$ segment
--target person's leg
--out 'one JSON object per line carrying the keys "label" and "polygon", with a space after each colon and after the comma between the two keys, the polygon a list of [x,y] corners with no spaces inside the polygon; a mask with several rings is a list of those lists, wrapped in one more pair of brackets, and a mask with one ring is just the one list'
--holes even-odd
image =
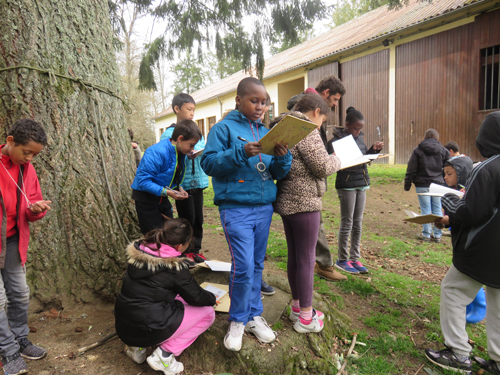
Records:
{"label": "person's leg", "polygon": [[194,199],[194,209],[195,215],[193,226],[194,248],[195,253],[199,254],[202,247],[203,231],[204,216],[203,211],[204,200],[203,189],[194,189],[193,197]]}
{"label": "person's leg", "polygon": [[353,212],[353,221],[351,233],[350,260],[356,262],[360,259],[361,255],[360,250],[360,246],[362,230],[362,222],[366,199],[366,190],[355,190],[355,206]]}
{"label": "person's leg", "polygon": [[299,295],[298,288],[296,280],[297,270],[297,262],[295,241],[293,219],[293,215],[288,216],[282,216],[282,218],[286,240],[288,252],[287,267],[287,271],[288,279],[292,295],[292,300],[299,300]]}
{"label": "person's leg", "polygon": [[468,342],[468,336],[466,330],[466,306],[472,302],[482,286],[483,285],[457,270],[452,264],[441,284],[440,323],[445,341],[445,345],[451,348],[455,354],[462,356],[469,356],[472,349]]}
{"label": "person's leg", "polygon": [[[443,216],[442,209],[441,201],[441,197],[431,197],[431,213],[438,216]],[[431,224],[432,226],[433,237],[436,239],[440,239],[442,235],[442,233],[441,229],[438,229],[435,225]]]}
{"label": "person's leg", "polygon": [[175,356],[179,355],[196,340],[196,338],[208,329],[212,324],[215,319],[215,309],[211,306],[197,307],[189,305],[182,298],[178,298],[184,305],[184,315],[181,324],[172,336],[161,344],[160,347],[166,352],[171,353]]}
{"label": "person's leg", "polygon": [[250,319],[255,316],[259,316],[262,314],[263,310],[262,300],[260,295],[262,280],[262,274],[264,266],[264,260],[267,248],[270,227],[272,219],[273,209],[273,205],[262,206],[253,208],[255,213],[252,218],[255,230],[254,233],[254,254],[253,258],[254,262],[254,270],[252,291],[251,300],[251,308]]}
{"label": "person's leg", "polygon": [[160,212],[160,208],[158,204],[145,202],[135,201],[135,206],[138,218],[140,230],[143,235],[154,229],[161,228],[163,224],[163,218]]}
{"label": "person's leg", "polygon": [[229,287],[229,294],[231,299],[231,303],[229,313],[229,321],[239,322],[246,324],[250,318],[252,302],[252,292],[254,272],[254,220],[250,220],[252,213],[252,208],[236,208],[232,209],[224,209],[220,211],[220,216],[221,222],[226,238],[231,256],[231,267]]}
{"label": "person's leg", "polygon": [[488,355],[498,364],[500,364],[500,293],[500,289],[486,287],[486,307],[487,311],[486,320],[486,329],[488,345]]}
{"label": "person's leg", "polygon": [[[424,215],[431,214],[431,197],[429,196],[425,196],[417,195],[419,202],[421,213],[421,215]],[[422,236],[430,239],[431,233],[431,224],[423,224],[423,227]],[[425,193],[429,192],[429,188],[420,187],[416,187],[416,190],[417,194],[421,193]]]}
{"label": "person's leg", "polygon": [[324,267],[333,267],[333,260],[332,256],[326,236],[324,226],[322,215],[320,210],[320,224],[318,237],[316,247],[316,262],[319,266]]}
{"label": "person's leg", "polygon": [[348,252],[349,239],[351,232],[353,221],[353,217],[355,205],[355,200],[356,192],[351,190],[337,190],[338,195],[340,204],[341,217],[338,240],[338,262],[344,262],[349,260],[349,250]]}

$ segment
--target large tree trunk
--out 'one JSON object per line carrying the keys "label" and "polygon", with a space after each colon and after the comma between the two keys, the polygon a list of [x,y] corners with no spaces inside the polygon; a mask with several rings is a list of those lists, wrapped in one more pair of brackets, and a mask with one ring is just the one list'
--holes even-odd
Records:
{"label": "large tree trunk", "polygon": [[33,295],[45,304],[61,305],[71,301],[90,301],[96,296],[114,296],[119,286],[125,263],[124,248],[127,240],[137,236],[135,213],[130,188],[135,169],[130,142],[124,123],[124,111],[122,101],[114,96],[79,82],[27,68],[1,69],[24,66],[49,70],[58,74],[81,79],[94,85],[108,88],[119,95],[120,80],[116,64],[107,0],[0,0],[0,137],[2,142],[9,126],[19,118],[32,118],[43,125],[48,135],[49,144],[33,163],[38,174],[45,199],[52,200],[52,209],[44,219],[31,225],[32,234],[28,260],[28,277]]}

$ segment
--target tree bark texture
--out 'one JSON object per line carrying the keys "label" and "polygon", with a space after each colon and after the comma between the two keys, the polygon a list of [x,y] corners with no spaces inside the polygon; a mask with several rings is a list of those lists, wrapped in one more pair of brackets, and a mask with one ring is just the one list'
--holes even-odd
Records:
{"label": "tree bark texture", "polygon": [[33,295],[46,305],[62,306],[68,302],[93,300],[97,296],[114,297],[118,290],[125,265],[125,247],[127,240],[139,237],[130,187],[136,169],[124,120],[124,108],[120,99],[88,85],[35,70],[23,68],[2,71],[3,68],[26,66],[39,68],[108,88],[119,95],[120,79],[116,65],[107,0],[0,0],[0,139],[3,143],[7,129],[19,118],[31,118],[42,124],[47,133],[49,144],[33,161],[45,199],[52,200],[52,210],[40,222],[32,223],[27,275]]}

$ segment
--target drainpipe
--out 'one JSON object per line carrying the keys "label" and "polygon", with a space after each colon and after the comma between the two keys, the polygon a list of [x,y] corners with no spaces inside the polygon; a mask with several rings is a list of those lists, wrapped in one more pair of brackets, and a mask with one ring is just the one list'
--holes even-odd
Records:
{"label": "drainpipe", "polygon": [[219,102],[220,106],[220,118],[222,118],[223,112],[223,104],[220,100],[218,96],[217,97],[217,101]]}

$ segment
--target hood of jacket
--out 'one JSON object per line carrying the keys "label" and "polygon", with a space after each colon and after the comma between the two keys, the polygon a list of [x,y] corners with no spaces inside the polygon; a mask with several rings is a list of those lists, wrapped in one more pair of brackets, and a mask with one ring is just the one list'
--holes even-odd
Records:
{"label": "hood of jacket", "polygon": [[491,113],[486,116],[481,125],[476,141],[476,145],[482,156],[488,158],[495,155],[500,154],[500,111],[496,111]]}
{"label": "hood of jacket", "polygon": [[441,152],[441,151],[443,147],[441,143],[436,139],[432,138],[430,138],[422,141],[418,146],[418,148],[428,155],[435,155]]}
{"label": "hood of jacket", "polygon": [[[132,279],[138,279],[145,278],[163,268],[179,270],[184,268],[188,268],[190,261],[186,258],[178,258],[182,254],[170,246],[162,244],[159,251],[151,249],[146,246],[140,241],[136,241],[129,244],[126,249],[128,259],[128,263],[135,267],[131,269],[129,266],[128,273]],[[156,248],[155,244],[149,244],[150,247]]]}
{"label": "hood of jacket", "polygon": [[464,186],[473,168],[473,162],[469,157],[465,156],[461,156],[447,160],[447,164],[452,165],[456,172],[457,176],[457,183]]}

